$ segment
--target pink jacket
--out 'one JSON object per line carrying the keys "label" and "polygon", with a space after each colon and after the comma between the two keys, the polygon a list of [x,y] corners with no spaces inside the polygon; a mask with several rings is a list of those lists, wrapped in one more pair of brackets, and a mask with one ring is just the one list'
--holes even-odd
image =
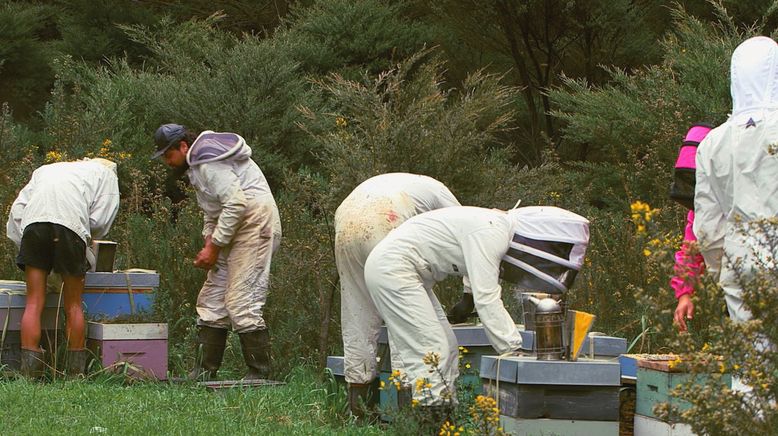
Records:
{"label": "pink jacket", "polygon": [[[684,234],[684,240],[680,250],[675,253],[674,277],[670,280],[670,286],[674,289],[676,298],[686,294],[694,293],[694,287],[704,269],[704,260],[700,253],[690,254],[690,243],[697,240],[693,231],[694,211],[690,210],[687,215],[687,221]],[[710,126],[699,124],[691,127],[687,133],[676,162],[675,168],[677,178],[679,172],[685,171],[693,176],[693,172],[696,166],[695,160],[697,147],[710,131]],[[689,193],[692,199],[694,194]]]}
{"label": "pink jacket", "polygon": [[670,281],[670,286],[674,289],[676,298],[680,298],[683,295],[693,293],[695,284],[704,270],[704,263],[702,255],[699,252],[694,254],[690,253],[690,243],[698,240],[693,232],[694,211],[689,211],[687,215],[687,222],[685,227],[684,238],[681,249],[675,253],[675,263],[674,270],[675,274]]}

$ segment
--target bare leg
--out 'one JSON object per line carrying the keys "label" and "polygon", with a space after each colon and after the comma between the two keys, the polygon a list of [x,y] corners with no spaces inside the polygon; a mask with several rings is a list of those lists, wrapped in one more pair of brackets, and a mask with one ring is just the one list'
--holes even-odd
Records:
{"label": "bare leg", "polygon": [[29,350],[40,351],[41,323],[41,317],[45,303],[45,297],[46,281],[48,273],[42,269],[26,266],[25,270],[26,286],[27,292],[25,309],[21,321],[21,347]]}
{"label": "bare leg", "polygon": [[64,305],[66,316],[66,333],[68,340],[68,350],[82,350],[85,346],[85,322],[82,307],[82,296],[84,285],[84,276],[69,276],[63,275],[64,289]]}

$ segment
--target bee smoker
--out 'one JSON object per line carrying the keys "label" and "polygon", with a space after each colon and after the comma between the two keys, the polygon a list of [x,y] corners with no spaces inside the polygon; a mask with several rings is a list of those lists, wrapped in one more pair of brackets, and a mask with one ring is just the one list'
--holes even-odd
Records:
{"label": "bee smoker", "polygon": [[534,322],[535,326],[535,347],[538,360],[563,360],[565,352],[564,333],[565,316],[559,303],[555,300],[551,298],[538,299],[534,297],[529,297],[530,301],[535,304]]}

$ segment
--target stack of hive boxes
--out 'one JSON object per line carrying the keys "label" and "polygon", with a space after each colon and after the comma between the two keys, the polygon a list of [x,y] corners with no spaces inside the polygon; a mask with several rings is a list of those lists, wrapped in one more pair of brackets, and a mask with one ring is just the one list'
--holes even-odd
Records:
{"label": "stack of hive boxes", "polygon": [[[678,415],[674,413],[664,417],[659,417],[654,411],[656,405],[666,403],[679,412],[689,409],[690,404],[672,395],[673,390],[678,386],[690,383],[704,383],[708,375],[694,375],[685,371],[685,367],[675,355],[647,355],[626,355],[622,357],[622,364],[628,363],[634,369],[636,377],[636,400],[634,422],[634,435],[639,436],[690,436],[694,435],[689,425],[678,422]],[[731,375],[718,373],[717,377],[722,377],[722,382],[727,385],[731,385]]]}
{"label": "stack of hive boxes", "polygon": [[590,357],[579,357],[578,361],[572,362],[561,360],[538,360],[536,356],[512,356],[508,357],[486,356],[481,358],[480,373],[485,393],[497,399],[501,422],[505,432],[516,435],[556,434],[573,435],[619,435],[621,377],[620,365],[617,359],[618,355],[626,351],[626,339],[591,335],[585,339],[583,349]]}
{"label": "stack of hive boxes", "polygon": [[143,315],[151,312],[154,296],[159,284],[159,274],[151,271],[138,272],[87,272],[83,297],[86,315],[93,321],[88,322],[87,346],[105,368],[126,369],[128,374],[139,377],[145,377],[163,380],[167,378],[168,333],[167,324],[159,323],[137,322]]}

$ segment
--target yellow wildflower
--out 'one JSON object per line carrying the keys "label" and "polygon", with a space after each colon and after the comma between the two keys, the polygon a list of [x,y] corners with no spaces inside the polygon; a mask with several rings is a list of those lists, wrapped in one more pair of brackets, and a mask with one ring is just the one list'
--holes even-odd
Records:
{"label": "yellow wildflower", "polygon": [[346,127],[348,123],[346,119],[343,117],[336,117],[335,124],[336,122],[336,126],[341,128]]}
{"label": "yellow wildflower", "polygon": [[61,161],[63,157],[62,153],[59,152],[55,150],[50,150],[52,151],[47,152],[45,157],[45,161],[48,163],[57,162]]}

